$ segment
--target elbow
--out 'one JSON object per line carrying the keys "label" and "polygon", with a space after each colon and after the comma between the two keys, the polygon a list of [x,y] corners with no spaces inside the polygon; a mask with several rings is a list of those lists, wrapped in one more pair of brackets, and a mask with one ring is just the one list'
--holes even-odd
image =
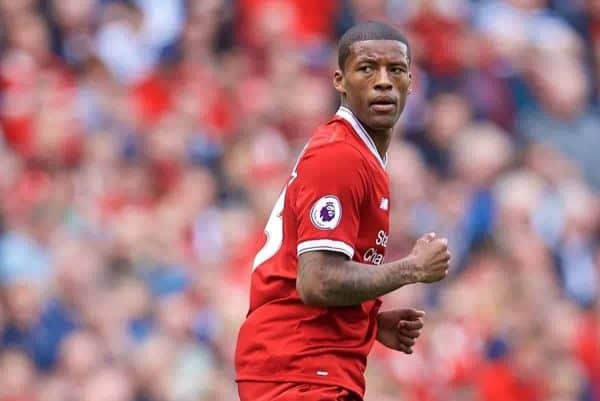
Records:
{"label": "elbow", "polygon": [[302,281],[298,279],[296,281],[296,288],[300,298],[303,303],[308,306],[320,307],[324,307],[328,306],[326,295],[325,296],[326,292],[322,286],[314,285],[306,285],[308,284]]}
{"label": "elbow", "polygon": [[300,298],[303,303],[308,306],[319,307],[326,307],[327,303],[324,297],[314,291],[302,291],[304,292],[299,292]]}

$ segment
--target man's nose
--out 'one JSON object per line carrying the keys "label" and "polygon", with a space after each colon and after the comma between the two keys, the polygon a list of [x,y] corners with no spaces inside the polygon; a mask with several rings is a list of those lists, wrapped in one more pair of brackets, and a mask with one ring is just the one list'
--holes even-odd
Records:
{"label": "man's nose", "polygon": [[392,83],[389,76],[388,72],[386,68],[380,68],[376,76],[376,79],[374,89],[384,91],[393,89],[392,88]]}

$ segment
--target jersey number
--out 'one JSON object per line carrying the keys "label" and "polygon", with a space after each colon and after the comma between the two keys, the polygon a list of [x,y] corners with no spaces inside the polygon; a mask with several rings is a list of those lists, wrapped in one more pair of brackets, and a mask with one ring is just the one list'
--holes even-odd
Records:
{"label": "jersey number", "polygon": [[277,200],[268,220],[264,231],[267,238],[265,245],[260,250],[255,257],[253,264],[252,271],[276,254],[281,247],[283,240],[283,223],[282,214],[284,207],[286,191],[289,186],[297,177],[297,173],[296,171],[301,158],[308,145],[308,143],[302,151],[295,164],[289,181]]}
{"label": "jersey number", "polygon": [[257,254],[255,257],[252,270],[254,270],[260,265],[273,256],[279,251],[283,240],[283,223],[282,214],[284,206],[285,196],[287,189],[287,185],[277,200],[268,220],[264,231],[267,238],[265,244]]}

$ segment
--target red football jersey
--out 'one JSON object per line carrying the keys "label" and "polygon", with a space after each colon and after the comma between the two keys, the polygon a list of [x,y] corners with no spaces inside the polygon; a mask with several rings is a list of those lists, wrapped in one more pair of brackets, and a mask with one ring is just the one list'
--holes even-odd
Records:
{"label": "red football jersey", "polygon": [[364,374],[366,359],[376,337],[376,318],[381,302],[378,298],[356,306],[323,308],[307,306],[302,302],[296,289],[298,255],[305,252],[321,250],[341,252],[354,261],[365,263],[365,268],[374,268],[383,261],[389,233],[389,183],[384,160],[380,157],[371,138],[349,109],[342,107],[329,123],[317,129],[297,162],[288,182],[277,201],[265,228],[266,242],[255,258],[251,279],[250,306],[247,318],[240,329],[236,353],[237,381],[278,381],[332,384],[341,386],[360,394],[364,394]]}

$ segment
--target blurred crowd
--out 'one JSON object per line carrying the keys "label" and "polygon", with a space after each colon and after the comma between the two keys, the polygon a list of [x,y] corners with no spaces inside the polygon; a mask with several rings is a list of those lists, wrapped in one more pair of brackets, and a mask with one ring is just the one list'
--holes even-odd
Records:
{"label": "blurred crowd", "polygon": [[392,184],[392,226],[386,261],[405,256],[418,236],[431,230],[449,238],[454,257],[451,274],[442,284],[406,287],[386,297],[383,308],[414,307],[426,309],[425,329],[411,357],[375,346],[368,365],[366,401],[600,401],[600,0],[0,0],[0,401],[235,401],[233,354],[238,329],[247,311],[252,257],[262,244],[265,221],[298,153],[314,128],[329,119],[340,102],[331,85],[337,38],[357,21],[380,19],[400,28],[412,43],[413,91],[391,146],[389,172]]}

